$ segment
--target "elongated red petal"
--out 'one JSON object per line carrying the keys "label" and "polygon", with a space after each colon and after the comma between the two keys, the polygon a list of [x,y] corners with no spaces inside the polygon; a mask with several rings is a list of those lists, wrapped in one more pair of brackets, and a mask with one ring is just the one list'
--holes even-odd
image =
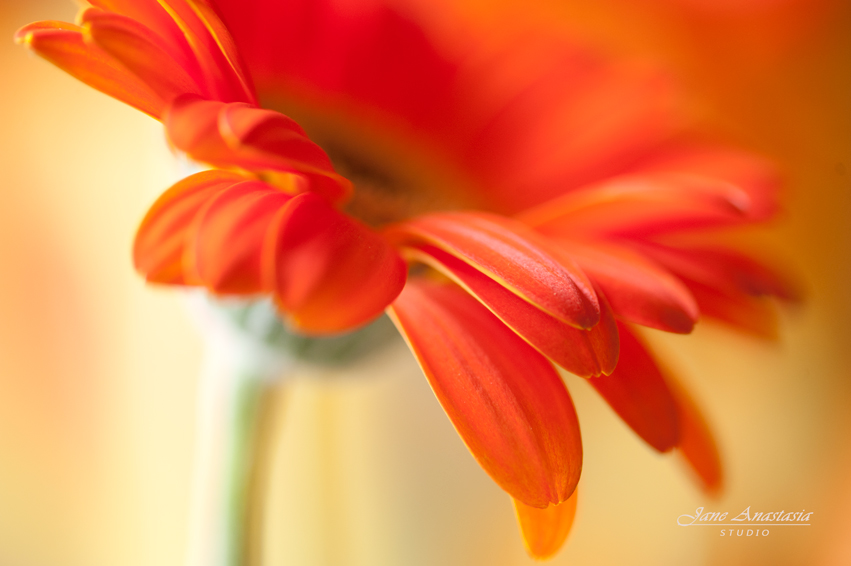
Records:
{"label": "elongated red petal", "polygon": [[332,202],[342,202],[351,195],[352,185],[348,180],[336,173],[329,158],[322,148],[310,140],[299,125],[287,116],[276,112],[233,103],[222,109],[219,115],[219,131],[230,148],[239,154],[241,163],[256,170],[268,169],[297,172],[306,176],[309,180],[311,191],[322,195]]}
{"label": "elongated red petal", "polygon": [[428,264],[448,276],[478,299],[506,324],[531,345],[554,362],[574,374],[585,377],[611,373],[617,364],[618,356],[618,333],[612,313],[605,301],[601,301],[601,321],[590,330],[577,329],[553,317],[507,289],[483,273],[459,259],[433,246],[422,244],[404,248],[405,255],[414,260]]}
{"label": "elongated red petal", "polygon": [[767,220],[777,212],[780,181],[776,167],[767,160],[756,155],[727,147],[717,146],[699,142],[677,139],[671,141],[668,145],[652,153],[645,159],[634,164],[631,170],[638,174],[672,173],[698,175],[731,183],[748,194],[749,199],[748,218],[753,221]]}
{"label": "elongated red petal", "polygon": [[681,434],[678,449],[691,469],[695,472],[703,490],[709,495],[717,496],[723,488],[724,480],[723,468],[717,444],[711,430],[698,406],[682,385],[669,376],[669,384],[677,399]]}
{"label": "elongated red petal", "polygon": [[558,261],[548,253],[549,243],[523,225],[508,219],[482,213],[441,213],[418,217],[390,227],[387,231],[388,237],[403,244],[421,242],[429,243],[466,262],[527,301],[554,317],[578,328],[590,329],[600,320],[600,307],[592,287],[584,273],[571,262],[569,258]]}
{"label": "elongated red petal", "polygon": [[[194,158],[221,167],[238,167],[257,173],[269,182],[291,192],[311,191],[320,194],[332,202],[340,202],[351,194],[351,183],[335,172],[331,163],[324,151],[311,141],[296,123],[285,116],[271,111],[250,107],[241,103],[227,104],[187,95],[180,97],[167,107],[164,120],[170,139],[174,145]],[[306,183],[293,183],[292,174],[304,179]],[[274,172],[288,174],[287,178],[269,175]]]}
{"label": "elongated red petal", "polygon": [[203,76],[209,81],[207,86],[217,99],[226,102],[245,102],[253,104],[257,103],[253,88],[241,62],[230,34],[220,20],[216,12],[206,0],[159,0],[160,5],[165,9],[186,37],[199,63]]}
{"label": "elongated red petal", "polygon": [[157,0],[88,0],[89,4],[104,11],[122,15],[131,19],[151,30],[163,41],[168,52],[187,73],[198,81],[202,74],[198,61],[185,36],[175,22]]}
{"label": "elongated red petal", "polygon": [[93,8],[85,11],[81,19],[91,37],[97,45],[116,59],[165,100],[169,101],[182,94],[205,94],[202,88],[196,81],[174,58],[163,40],[151,30],[131,18]]}
{"label": "elongated red petal", "polygon": [[676,247],[637,241],[630,244],[682,278],[698,282],[726,293],[735,294],[742,293],[753,296],[768,295],[791,301],[797,301],[801,299],[800,285],[789,276],[778,269],[767,265],[755,258],[733,250],[715,246],[702,246]]}
{"label": "elongated red petal", "polygon": [[568,500],[558,505],[552,505],[544,509],[540,509],[526,505],[517,499],[513,499],[516,514],[527,552],[533,558],[541,560],[552,557],[563,545],[572,527],[575,516],[578,490],[575,490]]}
{"label": "elongated red petal", "polygon": [[371,229],[331,207],[325,200],[313,194],[307,193],[295,197],[282,208],[269,226],[264,251],[264,279],[267,288],[274,290],[280,308],[300,331],[313,334],[335,333],[351,330],[376,318],[397,297],[405,283],[406,267],[401,258],[387,242]]}
{"label": "elongated red petal", "polygon": [[777,338],[778,328],[777,312],[775,306],[769,298],[749,296],[743,293],[728,293],[706,285],[685,279],[682,279],[699,305],[703,317],[714,319],[757,337],[771,340]]}
{"label": "elongated red petal", "polygon": [[675,174],[654,174],[641,176],[623,176],[600,184],[567,194],[523,213],[519,218],[547,234],[579,237],[608,236],[616,235],[643,236],[677,230],[738,223],[749,220],[750,197],[745,191],[726,181],[693,175]]}
{"label": "elongated red petal", "polygon": [[581,471],[582,451],[577,417],[565,385],[550,364],[477,301],[457,286],[412,279],[388,311],[417,358],[434,392],[459,434],[482,467],[509,494],[527,505],[543,509],[551,504],[565,502],[574,491]]}
{"label": "elongated red petal", "polygon": [[195,217],[204,205],[219,192],[246,179],[242,176],[221,171],[206,171],[191,176],[177,183],[159,197],[142,221],[135,238],[133,250],[134,263],[137,270],[150,282],[169,284],[187,284],[183,268],[183,258],[187,232]]}
{"label": "elongated red petal", "polygon": [[207,201],[195,217],[187,235],[187,240],[184,252],[184,270],[193,281],[203,285],[215,293],[247,295],[270,291],[263,286],[262,271],[262,255],[266,233],[271,221],[291,197],[260,181],[244,181],[219,192]]}
{"label": "elongated red petal", "polygon": [[697,248],[687,248],[681,249],[644,242],[633,241],[630,245],[647,255],[678,277],[688,289],[699,305],[702,316],[718,320],[756,336],[772,339],[777,337],[777,318],[774,306],[766,295],[775,294],[792,299],[797,298],[798,294],[796,287],[778,274],[755,261],[735,253],[719,249],[702,250]]}
{"label": "elongated red petal", "polygon": [[38,54],[79,80],[100,91],[130,105],[155,118],[159,119],[165,105],[165,100],[141,80],[100,48],[85,41],[80,27],[62,22],[45,21],[33,23],[20,29],[15,35],[16,40],[25,44]]}
{"label": "elongated red petal", "polygon": [[601,242],[587,244],[569,240],[558,240],[559,245],[603,292],[617,315],[626,321],[670,332],[690,333],[699,316],[698,305],[686,287],[672,274],[641,255],[623,246]]}
{"label": "elongated red petal", "polygon": [[218,12],[212,3],[207,0],[187,0],[187,4],[194,11],[199,23],[203,26],[218,48],[227,64],[228,70],[232,74],[246,98],[246,102],[257,103],[254,92],[254,88],[250,74],[246,71],[246,67],[228,28],[222,21]]}
{"label": "elongated red petal", "polygon": [[591,379],[590,383],[624,421],[631,428],[652,447],[661,452],[665,452],[676,446],[680,439],[680,427],[677,402],[667,384],[661,370],[641,342],[625,324],[618,323],[621,348],[620,360],[612,375]]}
{"label": "elongated red petal", "polygon": [[163,121],[170,141],[177,148],[197,160],[217,165],[224,166],[229,154],[229,149],[221,137],[218,130],[218,114],[225,105],[218,101],[202,99],[196,96],[188,95],[177,98],[168,105],[163,117]]}

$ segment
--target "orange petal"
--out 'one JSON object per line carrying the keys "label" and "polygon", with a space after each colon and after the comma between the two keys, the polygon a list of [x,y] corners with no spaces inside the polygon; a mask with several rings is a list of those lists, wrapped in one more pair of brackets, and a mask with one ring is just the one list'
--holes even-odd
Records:
{"label": "orange petal", "polygon": [[81,28],[71,24],[47,21],[34,23],[20,29],[15,36],[17,41],[25,44],[41,56],[91,87],[130,105],[155,118],[159,119],[165,105],[165,100],[141,80],[97,46],[84,41]]}
{"label": "orange petal", "polygon": [[544,510],[526,505],[517,499],[513,499],[516,514],[527,552],[532,558],[540,560],[550,558],[562,547],[570,532],[575,518],[578,489],[563,503],[556,505],[551,505]]}
{"label": "orange petal", "polygon": [[183,261],[185,273],[192,281],[203,285],[214,293],[247,295],[271,290],[264,288],[261,271],[264,240],[271,221],[291,197],[260,181],[245,181],[226,188],[210,198],[196,215],[187,235]]}
{"label": "orange petal", "polygon": [[232,38],[212,6],[205,0],[159,0],[160,5],[165,9],[184,34],[197,58],[203,75],[208,81],[207,88],[214,94],[216,99],[225,102],[243,102],[258,104],[252,84],[244,70]]}
{"label": "orange petal", "polygon": [[591,329],[600,319],[600,307],[592,287],[584,273],[567,258],[555,259],[547,252],[550,244],[523,225],[506,218],[480,213],[444,213],[421,216],[390,227],[386,232],[390,238],[401,243],[427,242],[463,260],[527,301],[554,317],[578,328]]}
{"label": "orange petal", "polygon": [[196,96],[187,95],[179,97],[171,102],[166,109],[163,116],[163,120],[169,140],[177,148],[197,160],[225,167],[229,151],[218,130],[218,114],[225,105],[221,102],[203,99]]}
{"label": "orange petal", "polygon": [[752,296],[761,296],[768,295],[791,301],[799,301],[802,295],[799,284],[790,276],[779,269],[769,266],[754,258],[734,250],[718,247],[676,247],[646,242],[632,242],[631,245],[682,278],[698,282],[730,294],[743,293]]}
{"label": "orange petal", "polygon": [[727,293],[706,285],[684,279],[684,282],[699,305],[702,316],[717,320],[754,336],[771,340],[777,338],[778,330],[777,312],[774,304],[766,297],[754,297],[739,293]]}
{"label": "orange petal", "polygon": [[793,300],[799,297],[798,287],[776,272],[745,256],[731,251],[718,248],[703,249],[695,248],[677,248],[644,242],[633,242],[630,244],[670,271],[686,285],[698,304],[703,316],[719,320],[736,328],[757,336],[772,339],[777,336],[777,316],[774,306],[766,295],[775,295]]}
{"label": "orange petal", "polygon": [[678,411],[680,426],[680,438],[678,449],[685,459],[690,468],[695,472],[703,490],[710,495],[717,496],[723,488],[723,471],[720,454],[714,437],[704,417],[696,404],[680,383],[669,377],[669,383],[678,401]]}
{"label": "orange petal", "polygon": [[168,101],[182,94],[203,94],[202,88],[174,58],[161,38],[150,29],[130,18],[96,9],[88,9],[82,15],[81,19],[94,42],[117,60],[163,98]]}
{"label": "orange petal", "polygon": [[221,171],[206,171],[191,176],[177,183],[160,196],[145,216],[137,232],[134,243],[133,253],[135,268],[150,282],[169,284],[187,284],[183,269],[183,257],[187,231],[201,208],[219,192],[235,184],[245,181],[245,177]]}
{"label": "orange petal", "polygon": [[559,240],[558,244],[605,294],[616,315],[629,322],[670,332],[690,333],[700,314],[698,306],[688,289],[673,275],[638,253],[622,246],[598,242],[588,245],[569,240]]}
{"label": "orange petal", "polygon": [[282,208],[269,226],[264,251],[264,278],[267,288],[274,290],[279,307],[300,331],[312,334],[336,333],[351,330],[376,318],[397,297],[406,281],[406,266],[394,249],[374,231],[355,220],[339,212],[320,197],[309,192],[295,197]]}
{"label": "orange petal", "polygon": [[620,360],[612,375],[589,380],[591,384],[628,426],[650,445],[660,452],[668,451],[676,445],[680,438],[680,427],[677,411],[677,403],[654,359],[626,324],[618,323],[621,348]]}
{"label": "orange petal", "polygon": [[421,244],[403,249],[403,253],[410,259],[425,263],[447,275],[480,301],[507,325],[531,345],[554,362],[574,374],[585,377],[611,373],[617,364],[618,356],[618,334],[616,324],[607,303],[601,301],[601,321],[590,330],[577,329],[553,317],[502,286],[465,262],[433,246]]}
{"label": "orange petal", "polygon": [[157,0],[88,0],[89,4],[104,11],[122,15],[135,21],[154,32],[163,43],[166,50],[190,76],[195,77],[197,82],[203,86],[205,81],[199,80],[203,75],[197,59],[190,46],[186,37],[168,13]]}
{"label": "orange petal", "polygon": [[320,194],[332,202],[340,202],[348,198],[353,190],[349,181],[335,172],[331,161],[323,149],[309,139],[303,130],[295,121],[280,113],[239,104],[231,104],[222,109],[219,115],[219,131],[230,148],[239,154],[242,166],[256,170],[268,169],[297,172],[306,176],[310,184],[310,190]]}
{"label": "orange petal", "polygon": [[157,0],[86,0],[89,5],[107,12],[111,12],[131,18],[165,38],[170,38],[180,33],[179,29],[166,11],[162,8]]}
{"label": "orange petal", "polygon": [[[187,94],[175,100],[167,108],[163,120],[172,143],[179,149],[196,159],[222,167],[239,167],[259,174],[273,184],[283,181],[282,189],[297,192],[303,189],[318,193],[333,202],[338,202],[351,194],[351,183],[335,172],[331,163],[324,151],[311,141],[294,121],[276,112],[250,107],[240,103],[229,104],[201,99]],[[308,182],[294,186],[291,179],[276,179],[270,172],[298,175]]]}
{"label": "orange petal", "polygon": [[482,467],[501,488],[527,505],[543,509],[551,504],[564,502],[574,491],[581,472],[582,452],[578,421],[569,393],[561,379],[547,360],[523,341],[477,301],[457,286],[412,279],[388,311],[417,358],[436,396],[464,442]]}
{"label": "orange petal", "polygon": [[722,225],[746,221],[751,202],[749,195],[741,189],[725,181],[686,174],[656,174],[639,176],[624,176],[590,187],[569,193],[521,214],[520,219],[547,234],[589,238],[616,235],[643,236],[676,230]]}
{"label": "orange petal", "polygon": [[636,174],[681,173],[703,176],[724,181],[734,185],[747,193],[749,198],[748,218],[753,221],[765,220],[777,213],[780,182],[775,166],[769,161],[753,154],[730,148],[677,139],[651,154],[649,158],[635,164],[633,169]]}

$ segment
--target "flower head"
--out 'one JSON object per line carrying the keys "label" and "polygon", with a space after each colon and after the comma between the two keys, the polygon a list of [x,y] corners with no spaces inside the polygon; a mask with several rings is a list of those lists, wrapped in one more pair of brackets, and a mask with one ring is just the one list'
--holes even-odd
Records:
{"label": "flower head", "polygon": [[682,129],[671,84],[659,73],[607,60],[558,38],[534,37],[496,40],[457,29],[380,2],[187,0],[92,0],[75,24],[39,22],[20,29],[17,38],[74,76],[162,121],[173,148],[214,168],[179,181],[156,201],[140,226],[134,247],[135,267],[152,283],[203,287],[217,295],[272,295],[281,313],[295,328],[310,335],[344,332],[366,324],[386,310],[408,342],[453,425],[485,471],[513,498],[529,552],[538,557],[552,555],[568,536],[583,458],[579,426],[569,393],[553,364],[586,378],[640,438],[662,453],[678,447],[710,491],[721,486],[720,460],[708,428],[688,395],[661,369],[633,325],[686,334],[702,314],[759,334],[771,334],[775,320],[766,295],[794,298],[794,291],[782,278],[756,260],[705,237],[708,231],[760,222],[774,214],[776,183],[769,166],[751,155],[702,142]]}

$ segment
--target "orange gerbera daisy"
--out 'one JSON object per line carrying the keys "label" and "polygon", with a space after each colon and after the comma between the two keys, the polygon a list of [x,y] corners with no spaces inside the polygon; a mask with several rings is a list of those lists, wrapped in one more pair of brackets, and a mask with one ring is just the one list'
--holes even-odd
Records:
{"label": "orange gerbera daisy", "polygon": [[582,460],[579,426],[571,398],[553,364],[586,378],[638,435],[661,453],[678,447],[710,491],[721,486],[721,470],[715,444],[692,400],[664,374],[632,325],[688,334],[701,313],[760,334],[770,334],[775,320],[765,295],[793,296],[783,279],[750,257],[707,240],[682,235],[761,221],[774,214],[776,183],[769,166],[753,156],[704,143],[681,131],[671,88],[659,73],[609,61],[559,39],[538,36],[494,41],[431,14],[371,0],[342,3],[331,0],[92,0],[75,25],[55,21],[31,24],[18,32],[18,39],[72,75],[162,121],[172,146],[192,159],[217,168],[187,177],[164,193],[142,221],[133,250],[136,267],[151,283],[203,287],[218,295],[271,295],[290,326],[306,334],[340,333],[360,327],[387,311],[415,354],[446,413],[480,465],[513,498],[528,551],[539,558],[553,554],[566,539],[573,517]]}

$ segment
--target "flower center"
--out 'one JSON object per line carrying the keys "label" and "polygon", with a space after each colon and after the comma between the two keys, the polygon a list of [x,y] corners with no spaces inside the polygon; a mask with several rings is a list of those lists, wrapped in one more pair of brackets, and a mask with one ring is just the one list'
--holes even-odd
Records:
{"label": "flower center", "polygon": [[333,107],[319,107],[287,101],[276,100],[272,104],[264,100],[264,106],[284,113],[298,122],[312,140],[325,150],[338,173],[349,179],[354,184],[354,194],[345,207],[345,212],[371,226],[376,228],[429,212],[475,208],[484,209],[462,173],[453,170],[447,160],[436,157],[435,152],[427,149],[425,142],[414,135],[400,133],[404,129],[384,124],[385,120],[368,120],[361,117],[365,113],[347,111]]}
{"label": "flower center", "polygon": [[378,227],[421,214],[432,211],[460,208],[462,203],[456,202],[437,191],[424,190],[422,185],[418,186],[415,179],[408,178],[389,168],[384,168],[379,164],[341,144],[333,141],[320,144],[330,157],[337,172],[349,179],[354,185],[354,194],[344,208],[347,213],[374,227]]}

